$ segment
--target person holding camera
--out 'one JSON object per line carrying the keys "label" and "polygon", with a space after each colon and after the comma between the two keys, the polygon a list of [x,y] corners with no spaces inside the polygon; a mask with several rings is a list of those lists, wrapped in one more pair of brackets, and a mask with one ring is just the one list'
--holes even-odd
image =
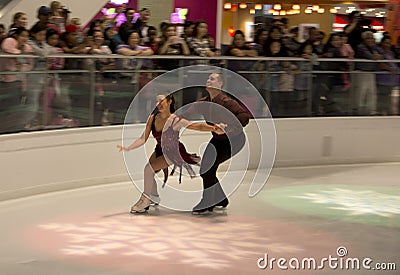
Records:
{"label": "person holding camera", "polygon": [[[174,24],[170,23],[166,23],[162,29],[162,35],[158,50],[158,54],[163,55],[190,55],[190,51],[184,39],[176,35],[176,28]],[[161,59],[157,61],[162,68],[167,70],[171,70],[175,69],[179,67],[180,60],[176,59]]]}
{"label": "person holding camera", "polygon": [[361,36],[361,34],[365,31],[374,31],[369,27],[371,22],[369,19],[364,18],[360,11],[354,10],[349,15],[350,23],[344,27],[344,31],[348,36],[348,44],[350,44],[354,51],[356,51],[359,44],[361,44],[363,40]]}

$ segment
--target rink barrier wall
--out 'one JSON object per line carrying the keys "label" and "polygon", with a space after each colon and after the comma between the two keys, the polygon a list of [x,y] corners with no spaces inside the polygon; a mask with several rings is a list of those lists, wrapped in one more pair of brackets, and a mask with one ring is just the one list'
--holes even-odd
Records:
{"label": "rink barrier wall", "polygon": [[[0,135],[0,164],[1,170],[0,201],[49,192],[119,182],[131,182],[127,171],[122,153],[116,148],[117,144],[121,144],[123,126],[108,126],[106,127],[78,128],[48,131]],[[400,117],[333,117],[331,118],[291,118],[275,120],[277,143],[274,167],[367,163],[388,162],[400,162]],[[183,141],[190,152],[207,142],[210,137],[209,133],[191,131],[186,133]],[[258,163],[260,144],[256,142],[251,142],[249,169],[255,169]],[[252,121],[245,129],[248,137],[259,136],[256,124]],[[147,152],[151,152],[155,145],[155,140],[150,137],[145,147]],[[138,138],[144,127],[143,123],[134,126]],[[137,159],[137,167],[144,167],[147,159]],[[140,179],[143,175],[137,174],[133,179]],[[228,165],[222,165],[221,170],[226,169]],[[129,154],[135,154],[132,150]]]}

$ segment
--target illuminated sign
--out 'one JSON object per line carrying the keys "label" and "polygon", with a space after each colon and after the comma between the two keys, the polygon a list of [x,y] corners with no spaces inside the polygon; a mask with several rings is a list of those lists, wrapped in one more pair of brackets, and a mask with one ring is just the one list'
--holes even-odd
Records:
{"label": "illuminated sign", "polygon": [[126,4],[130,1],[128,0],[110,0],[110,3],[118,5]]}
{"label": "illuminated sign", "polygon": [[[116,9],[114,8],[104,8],[100,11],[109,18],[114,18],[116,15]],[[118,26],[119,26],[126,21],[126,18],[124,13],[122,13],[118,15],[116,19],[117,25]],[[140,16],[139,12],[134,14],[133,22],[137,22],[136,21]]]}
{"label": "illuminated sign", "polygon": [[184,23],[186,19],[186,15],[188,14],[188,9],[184,8],[176,8],[175,11],[175,13],[172,13],[170,17],[170,22],[173,23]]}

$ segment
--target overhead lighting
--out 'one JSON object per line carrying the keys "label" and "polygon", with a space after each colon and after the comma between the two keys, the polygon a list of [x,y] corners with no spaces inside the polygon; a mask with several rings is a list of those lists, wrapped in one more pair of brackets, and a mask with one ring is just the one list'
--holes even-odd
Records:
{"label": "overhead lighting", "polygon": [[255,9],[250,9],[249,12],[251,14],[255,14],[256,13]]}
{"label": "overhead lighting", "polygon": [[317,12],[321,14],[325,12],[325,9],[323,8],[319,8]]}
{"label": "overhead lighting", "polygon": [[281,10],[279,14],[280,15],[284,15],[282,16],[286,15],[286,11],[285,10]]}
{"label": "overhead lighting", "polygon": [[312,9],[305,9],[304,13],[309,14],[313,13],[312,12]]}
{"label": "overhead lighting", "polygon": [[244,9],[248,8],[247,7],[247,4],[245,3],[240,3],[239,6],[239,8]]}
{"label": "overhead lighting", "polygon": [[230,37],[233,37],[236,30],[235,29],[233,26],[230,26],[228,29],[228,33]]}
{"label": "overhead lighting", "polygon": [[255,4],[254,9],[257,10],[262,10],[263,9],[262,4]]}
{"label": "overhead lighting", "polygon": [[313,5],[312,8],[313,11],[318,11],[320,9],[319,5]]}
{"label": "overhead lighting", "polygon": [[273,14],[274,16],[278,16],[279,15],[279,11],[274,11]]}
{"label": "overhead lighting", "polygon": [[227,10],[232,8],[232,4],[230,3],[225,3],[224,5],[224,9],[228,9]]}
{"label": "overhead lighting", "polygon": [[281,8],[281,4],[274,4],[273,8],[276,10],[281,10],[282,6]]}
{"label": "overhead lighting", "polygon": [[335,14],[338,12],[336,8],[330,8],[330,13]]}
{"label": "overhead lighting", "polygon": [[300,5],[298,4],[293,4],[292,7],[293,10],[300,10]]}
{"label": "overhead lighting", "polygon": [[273,9],[269,9],[268,12],[270,14],[272,14],[276,11]]}

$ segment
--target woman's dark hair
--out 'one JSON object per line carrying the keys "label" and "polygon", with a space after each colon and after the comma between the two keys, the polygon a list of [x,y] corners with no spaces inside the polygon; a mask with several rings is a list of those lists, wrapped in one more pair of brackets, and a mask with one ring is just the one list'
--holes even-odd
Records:
{"label": "woman's dark hair", "polygon": [[140,35],[138,31],[136,30],[131,30],[133,31],[129,31],[127,37],[125,42],[124,40],[125,44],[128,44],[130,36],[134,33],[137,33],[139,37],[140,40]]}
{"label": "woman's dark hair", "polygon": [[17,27],[15,28],[11,28],[8,33],[8,37],[12,37],[15,38],[15,36],[19,36],[22,32],[28,32],[28,30],[24,27]]}
{"label": "woman's dark hair", "polygon": [[389,40],[391,43],[391,36],[389,35],[383,35],[383,36],[380,41],[379,44],[380,44],[386,40]]}
{"label": "woman's dark hair", "polygon": [[147,32],[148,35],[150,31],[157,31],[157,28],[153,26],[149,26]]}
{"label": "woman's dark hair", "polygon": [[193,32],[192,37],[196,38],[197,36],[198,31],[197,30],[199,25],[203,23],[207,24],[208,27],[208,23],[204,20],[199,20],[197,21],[196,21]]}
{"label": "woman's dark hair", "polygon": [[325,53],[328,52],[329,49],[333,47],[331,44],[332,41],[334,37],[341,37],[340,33],[338,32],[333,32],[335,33],[331,33],[328,39],[328,40],[324,46],[323,52]]}
{"label": "woman's dark hair", "polygon": [[188,21],[190,20],[186,21],[185,21],[184,25],[184,29],[189,28],[187,27],[191,27],[189,26],[196,24],[192,21]]}
{"label": "woman's dark hair", "polygon": [[170,95],[169,93],[166,97],[167,101],[171,100],[170,108],[170,112],[173,113],[175,112],[175,100],[172,93]]}
{"label": "woman's dark hair", "polygon": [[[166,91],[165,93],[162,92],[157,94],[158,95],[162,95],[166,97],[164,98],[168,100],[167,101],[171,100],[170,108],[170,112],[173,113],[175,112],[175,100],[172,93],[168,94]],[[158,108],[156,106],[155,108],[152,113],[152,114],[157,115],[159,112]]]}
{"label": "woman's dark hair", "polygon": [[244,39],[245,37],[244,33],[240,30],[236,30],[232,38],[231,46],[232,44],[233,46],[236,35],[242,35]]}
{"label": "woman's dark hair", "polygon": [[159,26],[160,31],[163,32],[164,28],[166,28],[167,25],[171,24],[173,24],[168,22],[162,21]]}
{"label": "woman's dark hair", "polygon": [[167,29],[171,27],[176,28],[174,24],[172,23],[164,23],[164,24],[161,30],[161,39],[162,43],[165,43],[167,39],[166,35],[165,34],[167,30]]}
{"label": "woman's dark hair", "polygon": [[103,22],[99,19],[94,19],[96,20],[91,21],[89,29],[87,33],[87,36],[93,36],[94,31],[94,27],[95,29],[96,25],[100,24],[99,25]]}
{"label": "woman's dark hair", "polygon": [[255,34],[254,39],[254,43],[260,44],[259,39],[259,38],[263,32],[267,32],[268,34],[268,31],[264,28],[258,28]]}
{"label": "woman's dark hair", "polygon": [[128,13],[129,12],[133,10],[134,12],[134,9],[132,8],[126,8],[124,14],[127,15]]}
{"label": "woman's dark hair", "polygon": [[47,28],[46,35],[46,41],[52,36],[56,34],[59,35],[58,31],[54,30],[56,29],[50,28],[48,30]]}
{"label": "woman's dark hair", "polygon": [[30,32],[29,30],[31,37],[34,34],[36,34],[42,31],[45,31],[47,28],[44,26],[40,26],[39,24],[35,24],[30,30]]}

